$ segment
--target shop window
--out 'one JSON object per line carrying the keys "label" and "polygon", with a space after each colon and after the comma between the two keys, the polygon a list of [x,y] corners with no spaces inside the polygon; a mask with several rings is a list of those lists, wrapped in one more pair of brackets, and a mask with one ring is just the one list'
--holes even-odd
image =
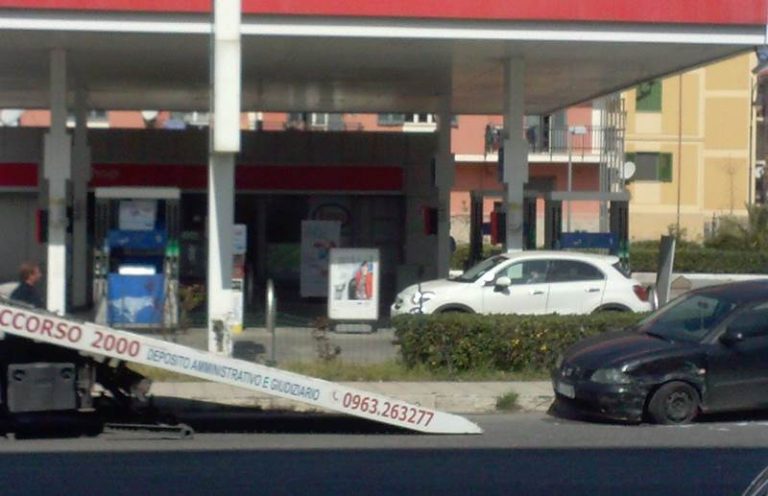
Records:
{"label": "shop window", "polygon": [[662,108],[662,82],[659,80],[653,80],[639,84],[636,89],[636,108],[637,112],[660,112]]}
{"label": "shop window", "polygon": [[636,163],[636,172],[632,179],[639,181],[647,181],[672,182],[672,154],[668,153],[644,152],[626,153],[626,160]]}

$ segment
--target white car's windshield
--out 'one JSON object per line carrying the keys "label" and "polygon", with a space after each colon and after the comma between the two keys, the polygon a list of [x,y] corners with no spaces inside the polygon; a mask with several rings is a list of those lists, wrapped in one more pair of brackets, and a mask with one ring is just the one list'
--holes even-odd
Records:
{"label": "white car's windshield", "polygon": [[679,299],[662,308],[645,319],[638,324],[638,331],[673,341],[699,342],[718,324],[738,306],[735,302],[721,297],[693,294]]}
{"label": "white car's windshield", "polygon": [[508,258],[503,256],[493,256],[475,265],[456,278],[452,279],[453,280],[461,282],[473,282],[477,280],[491,269],[508,260]]}

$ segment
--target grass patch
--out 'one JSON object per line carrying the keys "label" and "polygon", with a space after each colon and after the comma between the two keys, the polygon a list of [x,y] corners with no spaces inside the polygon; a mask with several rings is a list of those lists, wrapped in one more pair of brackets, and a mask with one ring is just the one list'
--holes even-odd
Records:
{"label": "grass patch", "polygon": [[507,412],[516,411],[519,407],[517,403],[518,398],[518,394],[514,392],[509,392],[497,398],[496,405],[497,410]]}
{"label": "grass patch", "polygon": [[[546,371],[534,370],[511,372],[492,370],[474,370],[457,372],[446,369],[431,370],[421,364],[410,368],[397,361],[368,364],[346,363],[340,360],[327,361],[279,363],[277,368],[331,381],[358,382],[385,382],[389,381],[408,382],[432,382],[453,381],[466,382],[489,381],[518,381],[547,380],[550,376]],[[203,379],[140,364],[127,364],[130,369],[156,382],[189,382],[202,381]]]}

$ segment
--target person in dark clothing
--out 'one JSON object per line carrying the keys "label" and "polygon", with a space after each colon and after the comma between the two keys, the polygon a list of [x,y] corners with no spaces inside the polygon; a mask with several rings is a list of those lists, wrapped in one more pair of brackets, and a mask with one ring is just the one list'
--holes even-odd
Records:
{"label": "person in dark clothing", "polygon": [[[79,363],[81,359],[79,352],[54,345],[33,340],[23,337],[11,335],[6,335],[3,341],[6,346],[5,352],[8,356],[3,361],[16,363],[39,362],[66,362]],[[42,279],[42,273],[38,264],[31,262],[24,262],[19,269],[19,285],[10,295],[10,299],[30,305],[36,308],[45,309],[45,305],[35,285]]]}
{"label": "person in dark clothing", "polygon": [[43,302],[35,286],[42,276],[41,270],[37,264],[29,262],[24,262],[19,269],[19,278],[20,282],[16,289],[10,295],[10,299],[15,300],[29,304],[37,308],[44,308]]}

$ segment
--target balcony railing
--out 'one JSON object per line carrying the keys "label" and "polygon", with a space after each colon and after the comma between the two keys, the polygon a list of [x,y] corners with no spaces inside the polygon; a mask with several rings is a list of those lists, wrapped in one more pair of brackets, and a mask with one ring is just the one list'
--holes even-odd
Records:
{"label": "balcony railing", "polygon": [[[606,128],[595,126],[576,126],[548,128],[541,129],[537,126],[525,128],[525,137],[529,147],[529,154],[568,155],[579,156],[599,155],[606,142],[605,136]],[[488,126],[485,133],[486,154],[497,152],[501,145],[503,128]]]}

